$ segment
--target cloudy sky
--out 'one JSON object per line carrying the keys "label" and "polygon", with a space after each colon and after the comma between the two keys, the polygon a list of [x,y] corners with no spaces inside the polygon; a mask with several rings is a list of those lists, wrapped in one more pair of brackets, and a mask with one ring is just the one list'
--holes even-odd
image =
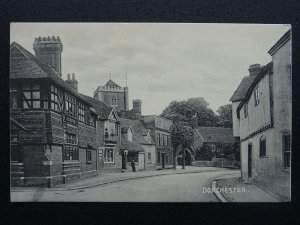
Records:
{"label": "cloudy sky", "polygon": [[129,89],[129,100],[131,109],[133,99],[142,99],[142,110],[144,115],[155,114],[160,114],[169,103],[174,100],[178,101],[194,97],[202,97],[210,103],[210,108],[216,111],[219,106],[230,103],[229,99],[237,87],[243,76],[248,76],[248,68],[250,64],[258,63],[264,65],[271,61],[271,57],[266,53],[271,47],[290,27],[289,25],[217,24],[181,24],[149,23],[11,23],[11,42],[15,41],[34,54],[32,46],[35,37],[42,36],[60,36],[63,44],[62,61],[62,67],[63,79],[66,79],[67,73],[75,73],[79,84],[79,91],[91,97],[97,86],[102,86],[109,80],[109,71],[111,71],[111,79],[121,86],[125,86],[125,74],[127,70],[127,81]]}

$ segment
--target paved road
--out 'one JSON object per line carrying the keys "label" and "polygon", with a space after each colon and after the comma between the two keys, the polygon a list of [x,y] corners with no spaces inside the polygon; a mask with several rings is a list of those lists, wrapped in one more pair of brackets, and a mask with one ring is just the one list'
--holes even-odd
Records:
{"label": "paved road", "polygon": [[213,202],[218,201],[212,193],[203,193],[203,188],[207,188],[211,187],[211,181],[219,177],[236,177],[239,175],[239,171],[231,171],[225,170],[223,171],[219,171],[200,173],[178,174],[144,178],[133,180],[123,181],[79,190],[59,191],[46,191],[42,189],[36,191],[14,192],[11,193],[11,201],[39,201],[43,202],[52,201],[83,202],[134,202]]}

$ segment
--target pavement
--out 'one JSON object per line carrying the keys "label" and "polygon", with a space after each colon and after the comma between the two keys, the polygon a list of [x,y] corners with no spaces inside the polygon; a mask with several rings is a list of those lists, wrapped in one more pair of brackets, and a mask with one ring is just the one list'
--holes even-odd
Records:
{"label": "pavement", "polygon": [[126,172],[124,173],[120,172],[112,173],[107,173],[99,174],[98,176],[90,178],[72,181],[71,183],[57,185],[50,188],[46,187],[11,187],[11,192],[38,191],[36,190],[51,191],[62,191],[82,189],[88,188],[96,186],[103,185],[116,182],[129,180],[142,178],[176,174],[195,173],[211,172],[218,171],[231,170],[233,169],[228,169],[213,167],[198,167],[188,166],[184,169],[181,168],[181,166],[177,166],[176,170],[172,169],[157,170],[149,171]]}
{"label": "pavement", "polygon": [[279,198],[273,194],[265,191],[254,184],[253,183],[245,184],[244,182],[240,182],[240,178],[227,178],[227,179],[223,177],[222,179],[217,179],[217,180],[213,182],[212,186],[213,188],[217,188],[216,192],[214,193],[220,202],[280,202]]}

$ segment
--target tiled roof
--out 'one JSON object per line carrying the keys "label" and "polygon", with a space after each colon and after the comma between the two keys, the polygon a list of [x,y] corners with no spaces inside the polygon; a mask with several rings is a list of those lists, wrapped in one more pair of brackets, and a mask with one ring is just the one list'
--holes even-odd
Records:
{"label": "tiled roof", "polygon": [[104,86],[116,86],[120,88],[122,88],[120,86],[110,79]]}
{"label": "tiled roof", "polygon": [[132,131],[133,141],[134,142],[142,144],[152,144],[154,143],[151,136],[151,143],[148,143],[143,136],[144,133],[148,131],[147,130],[144,126],[141,121],[137,120],[126,119],[124,118],[120,118],[121,128],[122,129],[127,129],[127,131],[129,127],[131,127],[133,132]]}
{"label": "tiled roof", "polygon": [[201,140],[203,137],[203,142],[223,143],[234,143],[233,132],[232,128],[213,127],[196,127],[197,131],[195,135],[199,135],[200,133]]}
{"label": "tiled roof", "polygon": [[242,80],[238,87],[230,99],[231,102],[242,100],[246,95],[247,91],[251,85],[254,80],[256,76],[257,75],[253,75],[251,76],[245,76]]}
{"label": "tiled roof", "polygon": [[135,119],[135,113],[133,109],[129,110],[123,110],[119,112],[118,113],[119,117],[130,119]]}
{"label": "tiled roof", "polygon": [[61,87],[79,98],[85,102],[88,102],[79,95],[77,91],[75,90],[63,80],[57,72],[42,61],[33,55],[16,42],[12,42],[10,49],[10,79],[28,79],[47,78],[51,80]]}
{"label": "tiled roof", "polygon": [[121,150],[126,149],[130,152],[142,152],[140,151],[144,152],[145,151],[143,147],[139,144],[134,142],[129,141],[124,137],[122,137],[121,140]]}
{"label": "tiled roof", "polygon": [[113,109],[113,108],[108,106],[103,102],[92,97],[81,94],[80,95],[92,104],[93,108],[96,110],[96,114],[101,118],[99,119],[104,119],[104,120],[108,119],[110,114]]}

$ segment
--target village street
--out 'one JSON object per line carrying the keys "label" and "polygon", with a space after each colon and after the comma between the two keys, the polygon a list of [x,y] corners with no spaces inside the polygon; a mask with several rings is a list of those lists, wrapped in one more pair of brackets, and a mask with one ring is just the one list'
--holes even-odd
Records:
{"label": "village street", "polygon": [[134,179],[96,186],[87,188],[71,190],[62,190],[40,189],[21,191],[11,191],[11,201],[36,201],[45,202],[49,201],[82,202],[93,202],[97,201],[102,202],[216,202],[217,200],[213,194],[202,190],[207,190],[207,188],[211,188],[212,181],[219,178],[240,177],[240,171],[238,170],[221,169],[210,170],[199,172],[194,172],[182,174],[177,174],[171,173],[166,175]]}

